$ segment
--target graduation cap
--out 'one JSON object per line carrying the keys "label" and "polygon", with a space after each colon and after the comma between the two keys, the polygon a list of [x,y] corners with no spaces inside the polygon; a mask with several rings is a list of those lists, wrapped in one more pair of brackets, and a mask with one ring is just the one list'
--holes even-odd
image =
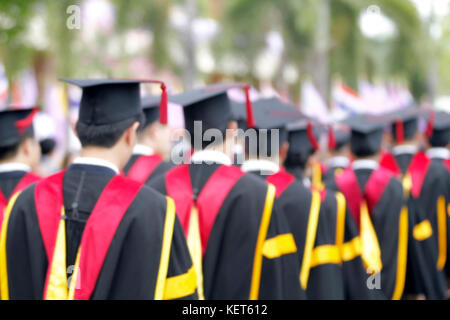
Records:
{"label": "graduation cap", "polygon": [[142,109],[145,115],[145,122],[141,127],[142,129],[145,128],[155,122],[159,120],[160,116],[160,110],[159,106],[160,106],[161,97],[152,95],[147,95],[141,99],[141,103]]}
{"label": "graduation cap", "polygon": [[232,112],[232,119],[236,121],[237,121],[239,129],[246,130],[247,128],[247,119],[246,108],[245,104],[241,103],[231,100],[230,103],[231,108]]}
{"label": "graduation cap", "polygon": [[392,118],[391,131],[392,135],[397,143],[403,143],[405,139],[410,139],[414,137],[418,130],[418,122],[420,114],[418,109],[414,108],[409,108],[396,111],[388,115]]}
{"label": "graduation cap", "polygon": [[137,116],[141,114],[140,83],[156,83],[161,84],[162,93],[160,103],[160,122],[167,125],[167,105],[168,99],[165,85],[162,81],[142,79],[59,79],[65,82],[79,86],[83,90],[80,104],[79,121],[88,125],[101,125],[112,124]]}
{"label": "graduation cap", "polygon": [[[261,99],[253,103],[253,110],[255,123],[253,128],[257,130],[267,130],[267,136],[265,137],[266,141],[258,141],[258,146],[261,147],[265,145],[267,146],[267,150],[258,150],[258,153],[263,152],[268,152],[265,154],[270,154],[272,149],[271,143],[272,141],[272,129],[277,129],[279,139],[278,141],[279,145],[288,140],[288,136],[286,128],[286,124],[306,118],[300,111],[295,109],[292,105],[284,103],[276,98],[269,98],[267,99]],[[257,134],[258,138],[262,138],[261,134]],[[242,104],[240,109],[243,109]]]}
{"label": "graduation cap", "polygon": [[448,145],[450,138],[450,113],[431,111],[428,118],[428,122],[426,131],[426,135],[428,140],[432,147],[445,147]]}
{"label": "graduation cap", "polygon": [[345,122],[351,129],[351,137],[350,142],[352,153],[356,156],[361,157],[372,156],[380,151],[384,129],[388,123],[388,118],[366,115],[356,115],[346,120]]}
{"label": "graduation cap", "polygon": [[292,146],[292,151],[299,152],[305,152],[312,153],[320,149],[319,142],[320,136],[322,132],[322,128],[314,121],[305,119],[298,121],[286,124],[287,133],[288,132],[290,147]]}
{"label": "graduation cap", "polygon": [[328,149],[337,151],[346,145],[350,142],[351,132],[349,127],[342,125],[330,125],[328,131]]}
{"label": "graduation cap", "polygon": [[323,129],[317,123],[312,120],[302,120],[287,124],[286,128],[288,132],[288,136],[289,148],[287,157],[284,165],[289,168],[292,167],[304,167],[308,159],[312,154],[319,149],[319,139]]}
{"label": "graduation cap", "polygon": [[33,108],[25,109],[6,110],[0,112],[0,147],[11,147],[19,143],[23,137],[29,134],[34,133],[33,124],[33,120],[35,116],[38,111],[38,108],[34,107]]}
{"label": "graduation cap", "polygon": [[247,125],[251,127],[255,126],[252,109],[252,106],[249,95],[249,85],[241,83],[219,83],[202,88],[188,91],[177,95],[171,96],[171,101],[183,106],[185,121],[185,126],[192,136],[194,133],[194,121],[202,121],[202,133],[209,129],[214,128],[218,129],[224,133],[229,123],[229,122],[235,119],[232,111],[231,102],[227,95],[227,91],[234,88],[241,88],[245,90],[246,100],[246,107]]}

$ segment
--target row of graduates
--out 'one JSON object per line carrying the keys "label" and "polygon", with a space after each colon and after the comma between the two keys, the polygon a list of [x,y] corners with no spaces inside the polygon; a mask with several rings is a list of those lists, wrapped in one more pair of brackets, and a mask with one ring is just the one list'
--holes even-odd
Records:
{"label": "row of graduates", "polygon": [[[24,167],[33,137],[31,122],[33,110],[0,112],[0,188],[4,197],[0,251],[0,291],[2,299],[337,299],[400,299],[409,294],[423,294],[429,299],[445,298],[445,284],[443,248],[442,205],[445,213],[447,186],[437,187],[448,175],[448,171],[434,172],[433,166],[442,166],[441,161],[428,160],[421,188],[414,187],[418,174],[414,172],[401,182],[396,173],[379,166],[371,159],[380,151],[383,128],[390,122],[400,123],[394,114],[384,118],[363,116],[350,120],[347,141],[340,148],[340,132],[330,136],[336,154],[350,144],[354,161],[332,161],[322,176],[315,165],[312,187],[305,183],[305,167],[318,145],[314,124],[291,107],[275,99],[262,100],[242,105],[231,103],[226,92],[233,87],[247,87],[241,84],[217,84],[167,98],[164,83],[162,98],[139,99],[139,80],[66,80],[83,88],[77,132],[83,147],[82,153],[66,171],[41,180]],[[225,138],[223,143],[204,142],[193,152],[190,164],[175,166],[165,163],[155,150],[164,143],[168,99],[183,105],[186,129],[195,138],[194,121],[202,121],[202,134],[209,129],[219,129]],[[234,139],[231,134],[238,126],[261,131],[278,128],[277,144],[269,137],[254,151],[245,148],[246,160],[240,168],[232,164],[230,152]],[[437,117],[429,136],[441,141],[440,158],[448,142],[448,119]],[[404,189],[429,200],[422,208]],[[427,198],[426,191],[435,190],[439,200]],[[405,121],[402,134],[404,142],[407,131]],[[332,162],[340,165],[335,171]]]}

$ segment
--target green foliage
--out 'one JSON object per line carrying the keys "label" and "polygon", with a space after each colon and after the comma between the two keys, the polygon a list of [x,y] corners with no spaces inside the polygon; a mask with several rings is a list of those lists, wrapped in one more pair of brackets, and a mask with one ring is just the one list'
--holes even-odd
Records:
{"label": "green foliage", "polygon": [[[340,77],[349,85],[356,88],[359,77],[388,80],[399,79],[408,83],[413,90],[415,97],[419,98],[424,92],[428,63],[435,47],[439,48],[439,69],[442,80],[441,89],[450,84],[447,62],[450,58],[450,49],[446,44],[450,38],[450,23],[445,26],[443,39],[448,39],[438,44],[430,42],[429,36],[423,31],[424,27],[415,7],[410,0],[329,0],[330,10],[330,44],[327,50],[330,64],[330,79],[336,75]],[[249,73],[242,78],[257,80],[252,70],[255,58],[266,45],[267,31],[275,30],[283,35],[286,49],[275,82],[279,83],[283,64],[294,64],[300,72],[302,78],[314,72],[314,56],[317,42],[318,4],[318,0],[197,0],[197,15],[217,19],[221,25],[221,32],[212,45],[216,61],[226,54],[238,55],[249,67]],[[12,80],[20,70],[33,64],[36,57],[46,57],[55,62],[58,75],[70,76],[81,75],[94,71],[111,75],[104,58],[106,54],[105,45],[109,39],[100,37],[95,48],[85,48],[81,42],[79,30],[70,30],[64,26],[68,16],[66,10],[69,5],[83,3],[83,1],[65,0],[0,0],[0,59],[5,65],[8,77]],[[172,70],[179,74],[184,71],[170,59],[170,39],[180,40],[179,35],[169,26],[169,13],[173,5],[185,6],[187,0],[153,0],[149,1],[109,0],[115,7],[116,20],[115,35],[121,35],[131,29],[141,28],[151,31],[153,35],[153,42],[148,56],[158,68]],[[362,11],[371,5],[376,5],[394,22],[397,32],[391,40],[365,39],[359,28],[359,18]],[[23,40],[30,20],[38,12],[44,12],[50,45],[42,51],[38,51]],[[128,56],[121,56],[122,65],[126,65]]]}
{"label": "green foliage", "polygon": [[30,64],[33,51],[24,40],[24,35],[27,28],[29,19],[33,16],[33,8],[36,1],[30,0],[22,0],[12,1],[2,0],[0,3],[0,59],[4,63],[7,75],[10,80],[14,78],[21,69]]}
{"label": "green foliage", "polygon": [[153,34],[153,40],[151,56],[153,62],[161,68],[170,66],[170,62],[168,59],[168,43],[167,41],[170,35],[170,31],[168,23],[170,1],[164,0],[140,1],[118,0],[112,0],[116,7],[117,29],[118,32],[122,32],[130,29],[139,28],[150,30]]}

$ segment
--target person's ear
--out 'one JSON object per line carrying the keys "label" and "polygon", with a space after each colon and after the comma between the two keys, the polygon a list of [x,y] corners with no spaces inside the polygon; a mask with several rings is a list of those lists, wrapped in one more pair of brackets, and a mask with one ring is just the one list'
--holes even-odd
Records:
{"label": "person's ear", "polygon": [[124,136],[124,140],[127,146],[131,146],[132,147],[136,144],[137,136],[137,130],[139,127],[139,122],[136,121],[125,131]]}
{"label": "person's ear", "polygon": [[79,139],[79,137],[78,133],[76,129],[76,123],[72,123],[71,126],[72,129],[76,137]]}
{"label": "person's ear", "polygon": [[238,129],[238,125],[236,121],[230,121],[227,127],[226,132],[225,139],[230,140],[230,141],[235,138],[236,130]]}
{"label": "person's ear", "polygon": [[22,153],[27,157],[28,157],[32,154],[33,150],[33,140],[29,138],[25,138],[21,144],[20,148]]}
{"label": "person's ear", "polygon": [[236,121],[230,121],[227,127],[227,129],[232,130],[236,130],[238,129],[238,125]]}
{"label": "person's ear", "polygon": [[279,155],[280,157],[280,164],[283,164],[287,157],[288,152],[289,148],[289,142],[285,141],[281,144],[280,149]]}

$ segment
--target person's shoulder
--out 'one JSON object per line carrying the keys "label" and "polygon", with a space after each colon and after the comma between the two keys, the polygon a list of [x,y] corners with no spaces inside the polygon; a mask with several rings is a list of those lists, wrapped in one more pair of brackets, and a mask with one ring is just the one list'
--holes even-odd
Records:
{"label": "person's shoulder", "polygon": [[[264,178],[254,174],[250,173],[246,173],[241,171],[241,175],[239,179],[235,185],[243,188],[248,192],[253,192],[264,191],[264,193],[267,189],[269,184],[264,180]],[[239,168],[235,168],[229,167],[230,172],[231,171],[235,171],[240,170]]]}
{"label": "person's shoulder", "polygon": [[35,193],[36,183],[33,183],[24,189],[20,191],[16,194],[17,197],[14,203],[14,207],[21,206],[29,206],[30,204],[34,205],[35,201]]}
{"label": "person's shoulder", "polygon": [[153,188],[146,185],[143,185],[129,178],[122,176],[118,176],[115,178],[120,180],[120,186],[124,191],[127,190],[134,189],[137,191],[135,197],[133,201],[137,205],[142,206],[148,208],[165,210],[165,207],[167,202],[167,198],[159,192]]}
{"label": "person's shoulder", "polygon": [[299,197],[304,196],[311,197],[313,193],[311,189],[306,187],[302,181],[295,179],[286,189],[283,195],[292,195],[295,197]]}
{"label": "person's shoulder", "polygon": [[437,176],[441,176],[445,177],[449,172],[444,162],[442,161],[433,161],[433,159],[430,163],[428,171],[429,174],[432,174]]}
{"label": "person's shoulder", "polygon": [[390,175],[388,178],[388,182],[386,185],[384,192],[385,194],[387,193],[392,194],[390,195],[394,197],[403,194],[403,188],[402,181],[394,175]]}

